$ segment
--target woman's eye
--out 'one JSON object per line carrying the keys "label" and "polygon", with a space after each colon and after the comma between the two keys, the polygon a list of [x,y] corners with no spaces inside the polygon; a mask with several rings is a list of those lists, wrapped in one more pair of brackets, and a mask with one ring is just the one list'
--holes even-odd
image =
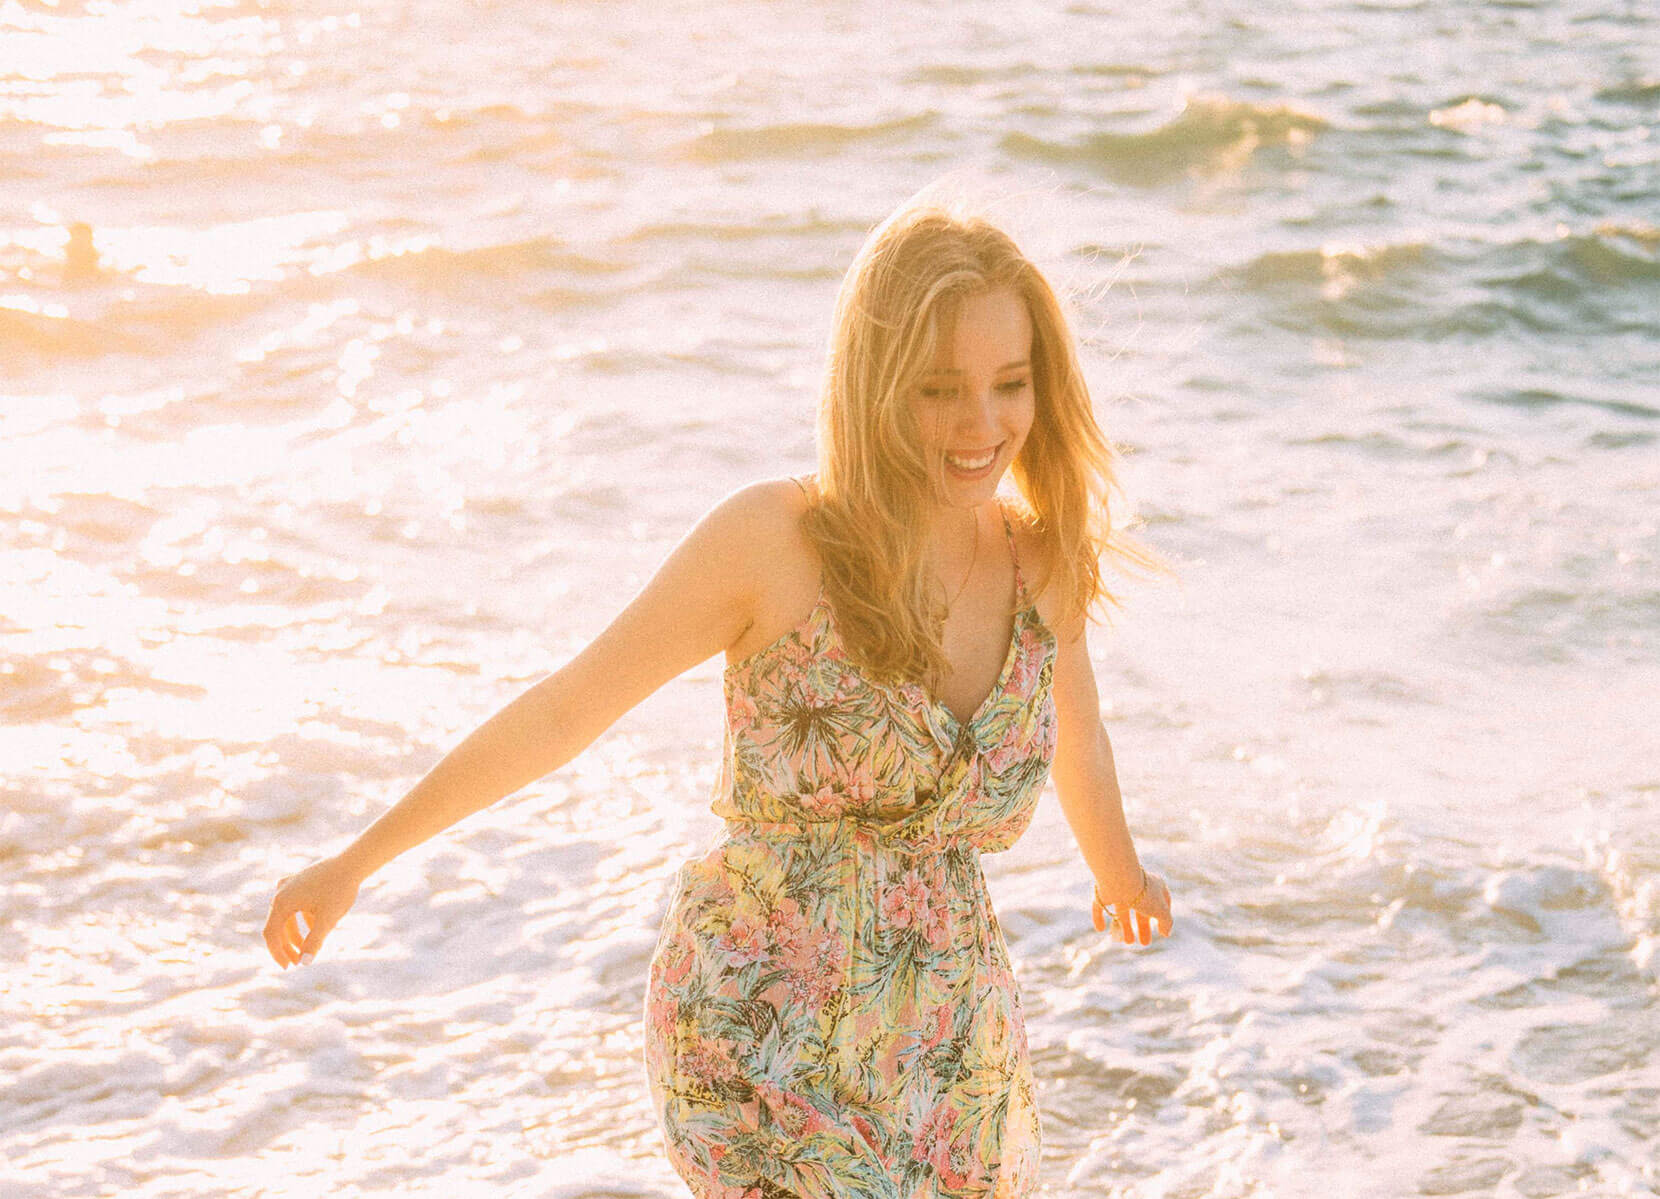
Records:
{"label": "woman's eye", "polygon": [[[925,399],[933,401],[950,400],[955,398],[958,393],[957,388],[919,387],[918,394]],[[1029,379],[1024,378],[999,384],[996,390],[1008,394],[1015,394],[1028,387]]]}

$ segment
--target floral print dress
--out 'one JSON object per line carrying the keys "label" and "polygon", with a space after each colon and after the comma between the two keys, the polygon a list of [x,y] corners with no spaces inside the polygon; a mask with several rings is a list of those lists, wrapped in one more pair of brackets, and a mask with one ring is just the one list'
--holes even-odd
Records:
{"label": "floral print dress", "polygon": [[883,685],[867,679],[848,658],[824,592],[801,625],[724,672],[727,744],[712,809],[727,825],[711,850],[681,868],[649,967],[644,1048],[647,1079],[672,1164],[701,1199],[1013,1199],[1036,1188],[1040,1133],[1018,989],[981,869],[980,854],[1009,848],[1028,826],[1053,755],[1056,729],[1051,687],[1055,639],[1030,602],[1015,558],[1017,613],[1001,676],[979,709],[964,723],[919,684]]}

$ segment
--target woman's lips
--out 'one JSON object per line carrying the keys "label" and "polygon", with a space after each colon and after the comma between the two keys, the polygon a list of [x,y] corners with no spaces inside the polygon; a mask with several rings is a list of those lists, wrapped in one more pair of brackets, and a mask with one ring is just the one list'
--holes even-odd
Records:
{"label": "woman's lips", "polygon": [[980,477],[988,473],[996,463],[1001,447],[1001,442],[998,446],[972,454],[957,454],[949,452],[945,453],[945,463],[948,471],[958,477],[967,479]]}

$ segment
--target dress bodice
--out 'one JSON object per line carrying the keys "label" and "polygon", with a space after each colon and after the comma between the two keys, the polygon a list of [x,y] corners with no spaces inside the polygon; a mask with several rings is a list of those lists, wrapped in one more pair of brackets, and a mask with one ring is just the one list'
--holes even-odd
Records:
{"label": "dress bodice", "polygon": [[711,810],[732,824],[804,832],[808,826],[839,822],[875,834],[882,842],[919,849],[966,842],[983,851],[1008,849],[1028,826],[1053,756],[1056,728],[1051,686],[1056,640],[1027,596],[1016,556],[1016,605],[1012,634],[998,679],[975,713],[963,722],[918,682],[884,683],[869,679],[848,656],[823,587],[810,614],[776,641],[726,669],[723,680],[727,720],[723,767]]}

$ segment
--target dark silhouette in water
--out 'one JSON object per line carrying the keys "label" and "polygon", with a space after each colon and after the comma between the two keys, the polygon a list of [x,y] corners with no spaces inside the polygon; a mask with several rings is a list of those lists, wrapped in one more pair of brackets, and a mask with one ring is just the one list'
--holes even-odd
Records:
{"label": "dark silhouette in water", "polygon": [[91,227],[82,221],[70,225],[63,269],[63,281],[66,285],[82,283],[96,279],[99,274],[98,254],[93,242]]}

